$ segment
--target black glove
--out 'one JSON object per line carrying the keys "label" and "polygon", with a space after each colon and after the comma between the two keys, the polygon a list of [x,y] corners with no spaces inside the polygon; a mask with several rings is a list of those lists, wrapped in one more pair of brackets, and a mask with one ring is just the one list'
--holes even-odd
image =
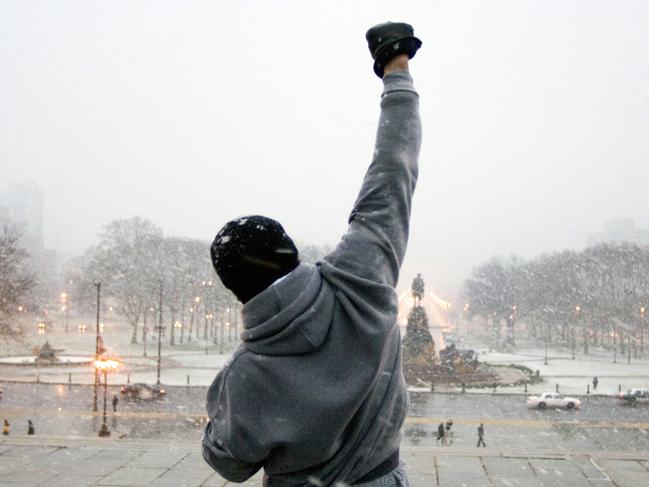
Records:
{"label": "black glove", "polygon": [[410,59],[413,57],[422,44],[420,40],[414,36],[414,32],[412,26],[406,23],[387,22],[375,26],[369,29],[366,34],[369,49],[374,61],[374,71],[379,78],[383,78],[384,69],[388,62],[398,55],[403,54],[407,54]]}

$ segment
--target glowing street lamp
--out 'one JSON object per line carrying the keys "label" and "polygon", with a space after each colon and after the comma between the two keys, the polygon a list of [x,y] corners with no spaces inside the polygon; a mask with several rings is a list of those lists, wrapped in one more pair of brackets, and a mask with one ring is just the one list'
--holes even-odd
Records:
{"label": "glowing street lamp", "polygon": [[[575,360],[576,356],[575,357],[576,341],[576,334],[575,327],[572,327],[571,331],[572,341],[571,339],[572,344],[571,349],[572,347],[572,357],[571,355],[572,360]],[[581,309],[580,305],[576,305],[574,308],[576,317],[578,319],[580,315]]]}
{"label": "glowing street lamp", "polygon": [[93,364],[97,373],[103,373],[104,377],[104,392],[103,415],[103,421],[102,426],[98,434],[99,437],[107,437],[111,434],[107,426],[107,379],[108,373],[116,370],[118,366],[118,362],[111,359],[98,359],[93,362]]}
{"label": "glowing street lamp", "polygon": [[[95,360],[99,360],[100,356],[103,352],[100,331],[100,308],[101,286],[101,282],[95,282],[94,285],[97,289],[96,312],[96,324],[95,347]],[[93,412],[97,412],[97,402],[99,382],[99,369],[95,368],[93,394]]]}
{"label": "glowing street lamp", "polygon": [[116,360],[110,359],[99,359],[94,361],[93,360],[93,365],[101,372],[115,371],[119,364]]}
{"label": "glowing street lamp", "polygon": [[61,300],[62,304],[62,309],[65,313],[65,331],[67,334],[69,330],[68,327],[69,306],[68,299],[68,293],[63,291],[60,295]]}
{"label": "glowing street lamp", "polygon": [[79,324],[78,327],[79,333],[86,333],[87,327],[87,325],[83,324]]}
{"label": "glowing street lamp", "polygon": [[175,330],[181,334],[181,338],[180,342],[182,343],[182,339],[183,325],[180,321],[175,321],[171,330],[172,331],[171,338],[171,344],[174,345],[175,343],[175,334],[174,330]]}

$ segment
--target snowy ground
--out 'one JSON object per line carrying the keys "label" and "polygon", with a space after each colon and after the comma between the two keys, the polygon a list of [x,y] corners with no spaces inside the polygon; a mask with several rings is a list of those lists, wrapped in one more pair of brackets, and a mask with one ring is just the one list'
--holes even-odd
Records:
{"label": "snowy ground", "polygon": [[[16,339],[0,338],[0,354],[4,359],[0,364],[0,381],[27,381],[88,383],[94,382],[94,370],[91,365],[62,365],[47,367],[21,363],[26,356],[33,356],[33,349],[48,341],[63,360],[67,357],[85,357],[90,361],[94,359],[96,325],[91,319],[70,315],[67,334],[62,316],[50,315],[45,336],[38,335],[38,318],[23,317],[18,324],[23,333]],[[194,335],[190,343],[184,336],[184,343],[179,343],[180,335],[176,329],[175,346],[169,346],[169,335],[162,338],[161,383],[171,385],[186,385],[188,381],[192,385],[209,385],[220,368],[226,363],[237,344],[234,332],[224,329],[224,345],[215,344],[212,337],[197,340]],[[109,383],[114,384],[140,382],[154,383],[157,378],[157,335],[148,332],[145,358],[141,325],[138,332],[138,344],[131,344],[131,326],[108,315],[102,319],[103,329],[102,337],[108,351],[106,355],[119,361],[118,371],[110,374]],[[204,323],[200,324],[199,337],[204,335]],[[10,362],[20,362],[14,366]]]}
{"label": "snowy ground", "polygon": [[[537,392],[554,391],[558,383],[560,393],[579,394],[586,394],[588,385],[590,385],[590,393],[607,394],[617,394],[620,388],[624,390],[636,387],[649,388],[649,359],[636,359],[632,357],[630,365],[626,356],[617,355],[615,364],[612,352],[591,347],[588,356],[578,351],[573,361],[571,350],[548,349],[548,360],[545,364],[545,348],[523,347],[513,353],[491,352],[478,341],[468,339],[464,343],[478,352],[480,361],[496,365],[516,364],[526,366],[534,371],[539,370],[543,383],[528,386],[528,392]],[[524,387],[504,387],[502,392],[523,392]],[[599,383],[596,392],[592,388],[592,378],[598,376]],[[490,392],[490,389],[482,392]]]}
{"label": "snowy ground", "polygon": [[[477,339],[466,338],[465,344],[478,352],[480,361],[496,365],[519,364],[540,372],[544,383],[528,386],[528,392],[554,391],[557,383],[561,393],[585,394],[588,386],[596,375],[599,379],[598,394],[616,394],[620,388],[624,390],[634,387],[649,387],[649,359],[631,359],[631,364],[627,364],[627,357],[617,356],[617,363],[613,363],[612,352],[594,349],[587,355],[578,352],[575,360],[571,360],[571,350],[548,349],[548,364],[544,364],[544,348],[523,347],[512,353],[491,352]],[[207,341],[194,339],[190,342],[178,343],[180,334],[176,333],[176,346],[170,347],[168,337],[164,337],[162,348],[161,383],[171,385],[201,385],[209,385],[220,368],[226,363],[237,344],[234,334],[226,328],[222,354],[220,344],[214,344],[211,336]],[[92,357],[94,353],[95,337],[91,320],[70,315],[69,332],[65,334],[63,316],[50,316],[46,336],[38,336],[37,318],[24,318],[20,324],[23,334],[18,340],[7,341],[0,338],[0,356],[30,356],[33,348],[47,341],[63,355]],[[110,375],[109,382],[115,384],[130,382],[156,382],[157,336],[149,333],[147,344],[147,358],[143,355],[142,328],[138,332],[138,344],[131,344],[131,326],[108,315],[102,321],[104,325],[103,339],[109,355],[121,361],[118,371]],[[0,364],[0,381],[28,381],[59,382],[90,383],[94,382],[94,372],[91,366],[72,366],[38,367],[34,365],[14,365]],[[522,387],[499,387],[496,392],[511,393],[525,393]],[[490,389],[470,389],[466,392],[494,392]],[[86,325],[86,333],[79,332],[79,325]],[[199,336],[203,336],[202,325]]]}

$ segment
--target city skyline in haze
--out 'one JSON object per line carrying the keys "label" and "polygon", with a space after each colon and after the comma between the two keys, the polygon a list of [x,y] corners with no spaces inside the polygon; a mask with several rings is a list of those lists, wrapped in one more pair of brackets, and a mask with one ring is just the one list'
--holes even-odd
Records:
{"label": "city skyline in haze", "polygon": [[370,25],[390,19],[411,22],[424,45],[410,66],[420,97],[424,128],[419,183],[414,198],[409,247],[399,286],[406,287],[419,271],[429,285],[443,293],[454,292],[473,267],[496,255],[515,254],[527,258],[546,252],[587,246],[587,236],[601,232],[606,222],[632,218],[640,229],[649,227],[649,195],[644,184],[649,160],[649,66],[645,59],[649,48],[649,4],[639,1],[620,4],[571,1],[550,4],[527,1],[477,2],[412,2],[398,7],[389,2],[207,2],[112,2],[108,4],[66,1],[46,5],[7,0],[0,8],[0,190],[33,179],[44,190],[44,245],[70,256],[95,243],[102,226],[117,218],[146,217],[170,235],[210,240],[227,219],[258,212],[280,220],[293,238],[304,243],[335,245],[342,233],[373,150],[381,85],[373,73],[363,34]]}

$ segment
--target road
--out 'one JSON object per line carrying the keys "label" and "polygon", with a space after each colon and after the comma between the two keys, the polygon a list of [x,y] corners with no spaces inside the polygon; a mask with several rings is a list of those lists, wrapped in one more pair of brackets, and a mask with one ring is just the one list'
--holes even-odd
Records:
{"label": "road", "polygon": [[[556,410],[527,410],[524,396],[503,394],[449,394],[411,393],[411,408],[403,430],[405,444],[416,446],[436,446],[435,434],[438,423],[453,418],[454,447],[474,447],[477,440],[476,428],[481,421],[485,426],[487,444],[502,447],[547,449],[569,451],[592,451],[611,450],[622,451],[649,450],[649,403],[634,407],[622,406],[615,397],[593,396],[583,398],[583,409],[574,411]],[[12,434],[25,435],[27,419],[33,419],[38,434],[64,436],[94,436],[102,425],[103,387],[99,391],[99,414],[92,413],[93,387],[81,385],[19,384],[7,383],[1,385],[4,393],[0,403],[0,414],[12,423]],[[114,394],[119,395],[119,387],[108,387],[108,425],[114,436],[125,436],[131,438],[191,441],[200,439],[205,422],[204,406],[206,391],[205,387],[167,387],[167,396],[159,400],[147,402],[128,401],[120,397],[117,414],[112,413],[111,399]]]}

